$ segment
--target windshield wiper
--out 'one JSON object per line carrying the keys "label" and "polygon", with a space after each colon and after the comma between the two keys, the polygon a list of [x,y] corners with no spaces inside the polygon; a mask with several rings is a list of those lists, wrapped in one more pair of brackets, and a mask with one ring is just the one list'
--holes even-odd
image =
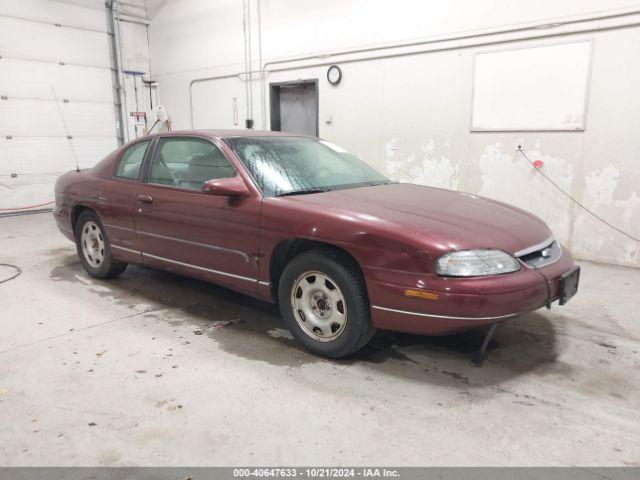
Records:
{"label": "windshield wiper", "polygon": [[276,197],[288,196],[299,195],[307,194],[320,193],[331,191],[331,189],[329,188],[320,189],[322,188],[315,188],[313,189],[298,190],[287,192],[286,192],[276,195]]}

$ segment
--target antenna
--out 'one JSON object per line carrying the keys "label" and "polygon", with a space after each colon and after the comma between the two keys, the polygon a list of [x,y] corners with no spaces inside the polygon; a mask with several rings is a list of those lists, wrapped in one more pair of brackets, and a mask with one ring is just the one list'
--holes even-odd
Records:
{"label": "antenna", "polygon": [[78,158],[73,143],[73,137],[69,133],[62,109],[61,108],[53,86],[49,85],[61,118],[62,123],[74,157],[76,169],[77,173],[80,171]]}

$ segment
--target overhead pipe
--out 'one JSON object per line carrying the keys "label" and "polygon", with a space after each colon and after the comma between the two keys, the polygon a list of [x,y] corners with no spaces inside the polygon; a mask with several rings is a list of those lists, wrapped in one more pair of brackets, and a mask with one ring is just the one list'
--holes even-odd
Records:
{"label": "overhead pipe", "polygon": [[[253,47],[252,34],[251,2],[252,0],[247,0],[247,9],[248,43],[249,48],[248,52],[249,66],[248,72],[253,69],[253,58],[252,51]],[[250,91],[249,102],[250,100],[249,109],[249,114],[247,124],[246,126],[249,128],[253,128],[253,82],[250,76],[248,82]]]}
{"label": "overhead pipe", "polygon": [[[252,49],[251,20],[251,0],[243,0],[243,23],[244,45],[245,75],[249,74],[253,68]],[[252,82],[249,81],[245,83],[246,107],[246,118],[245,122],[247,128],[253,128],[253,87]]]}
{"label": "overhead pipe", "polygon": [[262,64],[263,66],[262,43],[262,29],[261,6],[261,0],[256,0],[257,4],[258,28],[258,37],[259,59],[259,65],[261,66],[260,75],[261,104],[261,126],[264,131],[265,127],[266,121],[265,102],[265,93],[263,87],[264,78],[263,73]]}
{"label": "overhead pipe", "polygon": [[[249,64],[248,55],[249,48],[247,44],[247,0],[243,0],[243,29],[244,63],[244,74],[252,69]],[[250,101],[249,84],[247,81],[245,84],[245,95],[246,119],[247,123],[249,118],[249,107]]]}
{"label": "overhead pipe", "polygon": [[115,105],[119,116],[120,130],[118,136],[119,145],[125,144],[128,140],[128,127],[124,113],[126,106],[126,101],[124,87],[124,76],[122,66],[122,61],[117,6],[117,0],[113,0],[110,4],[106,4],[107,8],[110,9],[110,15],[108,15],[110,26],[114,33],[112,37],[113,60],[116,67],[116,76],[117,80],[115,86],[117,91],[118,101]]}
{"label": "overhead pipe", "polygon": [[[261,93],[263,115],[262,128],[266,127],[266,74],[271,73],[326,66],[336,63],[334,57],[414,47],[457,41],[471,40],[487,37],[531,31],[535,33],[516,37],[492,39],[479,42],[470,42],[457,45],[399,52],[340,60],[342,64],[353,63],[424,54],[511,43],[519,41],[552,38],[583,33],[588,33],[640,26],[640,21],[636,21],[608,26],[584,27],[567,31],[536,33],[535,30],[552,29],[575,24],[606,20],[636,15],[640,15],[640,8],[628,8],[595,15],[587,14],[570,18],[564,18],[527,23],[516,26],[430,37],[422,40],[401,43],[397,43],[293,57],[264,63],[258,71],[248,71],[193,79],[189,85],[190,111],[190,122],[193,129],[193,97],[192,88],[195,83],[238,77],[241,81],[244,74],[246,83],[250,81],[253,74],[260,74],[262,95]],[[311,60],[323,60],[323,62],[277,68],[269,68],[276,65],[310,61]]]}

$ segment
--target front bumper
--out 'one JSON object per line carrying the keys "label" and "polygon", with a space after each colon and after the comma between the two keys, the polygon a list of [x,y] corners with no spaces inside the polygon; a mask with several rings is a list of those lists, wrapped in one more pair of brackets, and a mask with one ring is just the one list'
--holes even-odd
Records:
{"label": "front bumper", "polygon": [[[440,277],[393,271],[375,268],[364,268],[371,305],[372,320],[375,327],[388,330],[435,335],[441,335],[502,321],[545,306],[558,299],[561,276],[576,265],[569,251],[563,248],[561,257],[553,263],[536,269],[523,265],[520,271],[509,274],[467,278]],[[408,296],[404,292],[409,290],[429,292],[428,298]]]}

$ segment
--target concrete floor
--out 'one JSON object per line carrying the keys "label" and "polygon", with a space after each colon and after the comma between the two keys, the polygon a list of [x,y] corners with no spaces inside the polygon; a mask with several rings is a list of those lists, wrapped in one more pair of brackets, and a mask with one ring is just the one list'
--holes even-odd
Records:
{"label": "concrete floor", "polygon": [[489,359],[481,369],[473,366],[465,355],[481,340],[478,331],[439,339],[381,332],[355,359],[331,361],[314,357],[296,346],[273,307],[209,284],[157,271],[132,266],[118,280],[98,281],[88,278],[77,261],[74,246],[58,233],[49,214],[0,218],[0,263],[18,264],[24,271],[19,278],[0,285],[0,465],[279,465],[640,465],[640,271],[583,263],[582,290],[566,307],[532,313],[499,328]]}

